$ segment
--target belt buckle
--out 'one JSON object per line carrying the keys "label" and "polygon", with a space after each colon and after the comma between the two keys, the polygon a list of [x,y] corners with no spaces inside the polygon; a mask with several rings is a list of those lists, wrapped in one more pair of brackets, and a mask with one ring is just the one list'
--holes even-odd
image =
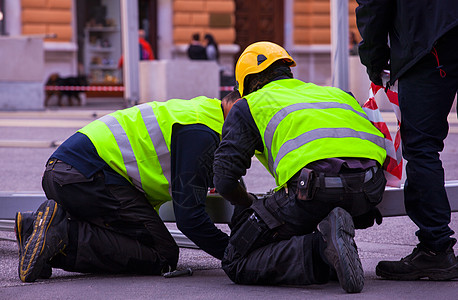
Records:
{"label": "belt buckle", "polygon": [[64,162],[59,159],[53,158],[49,159],[46,165],[48,167],[52,167],[56,164],[62,162]]}

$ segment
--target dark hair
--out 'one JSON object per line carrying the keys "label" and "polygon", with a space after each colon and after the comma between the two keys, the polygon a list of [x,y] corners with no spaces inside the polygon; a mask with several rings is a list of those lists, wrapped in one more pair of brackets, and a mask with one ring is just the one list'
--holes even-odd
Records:
{"label": "dark hair", "polygon": [[276,61],[267,68],[260,73],[252,74],[247,75],[244,80],[244,96],[260,89],[265,85],[276,79],[289,78],[293,78],[293,75],[289,66],[291,64],[282,60]]}
{"label": "dark hair", "polygon": [[195,33],[192,35],[192,39],[195,41],[199,41],[200,39],[200,34],[199,33]]}
{"label": "dark hair", "polygon": [[217,45],[217,44],[214,38],[211,34],[206,34],[204,37],[205,40],[208,40],[209,45],[210,44],[218,46]]}
{"label": "dark hair", "polygon": [[241,96],[238,90],[233,90],[235,91],[232,91],[222,98],[222,101],[224,101],[230,104],[236,102],[239,98],[240,100]]}
{"label": "dark hair", "polygon": [[208,33],[204,36],[204,40],[206,40],[208,41],[208,45],[213,45],[215,47],[216,53],[216,60],[219,60],[219,50],[218,45],[215,40],[212,34],[208,34]]}

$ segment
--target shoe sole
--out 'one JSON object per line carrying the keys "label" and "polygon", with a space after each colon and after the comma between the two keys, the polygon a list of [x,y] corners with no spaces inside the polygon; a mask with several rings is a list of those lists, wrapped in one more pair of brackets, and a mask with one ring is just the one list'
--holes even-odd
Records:
{"label": "shoe sole", "polygon": [[436,281],[445,281],[454,279],[458,278],[458,265],[456,265],[446,269],[434,269],[422,270],[414,273],[406,274],[397,274],[389,273],[385,272],[377,267],[376,268],[376,275],[388,280],[411,281],[419,280],[424,278],[428,278],[429,280]]}
{"label": "shoe sole", "polygon": [[34,282],[39,276],[46,260],[40,257],[46,244],[46,235],[50,225],[57,211],[57,202],[52,205],[48,205],[49,201],[43,211],[39,211],[34,222],[34,227],[32,233],[26,242],[23,255],[21,256],[19,266],[19,276],[22,282]]}
{"label": "shoe sole", "polygon": [[[26,230],[23,225],[24,221],[24,218],[22,212],[18,212],[16,213],[14,230],[16,235],[16,239],[18,247],[19,258],[21,261],[22,253],[24,248],[23,245],[25,243],[27,239],[23,238],[24,234],[23,233],[24,230]],[[52,274],[52,270],[51,266],[46,267],[48,268],[43,268],[41,272],[40,273],[39,278],[44,279],[48,279],[50,278]],[[20,274],[20,263],[19,261],[18,271]]]}
{"label": "shoe sole", "polygon": [[14,231],[16,235],[16,239],[18,247],[19,253],[20,258],[22,254],[22,216],[21,212],[17,212],[16,214],[15,221]]}
{"label": "shoe sole", "polygon": [[[362,266],[354,240],[355,230],[351,216],[342,208],[336,208],[330,214],[328,222],[329,226],[329,232],[326,233],[326,228],[320,228],[320,223],[318,229],[323,235],[325,239],[331,238],[327,243],[334,248],[334,252],[338,255],[338,264],[334,266],[336,270],[337,276],[342,288],[348,293],[357,293],[361,292],[364,286],[364,274]],[[325,254],[327,252],[328,246],[325,251]]]}
{"label": "shoe sole", "polygon": [[23,254],[22,253],[23,245],[26,242],[27,238],[23,239],[24,234],[23,231],[27,229],[24,228],[24,222],[25,222],[24,218],[24,214],[27,215],[32,215],[32,213],[30,212],[22,213],[17,211],[15,219],[14,230],[16,236],[17,246],[18,244],[19,255]]}

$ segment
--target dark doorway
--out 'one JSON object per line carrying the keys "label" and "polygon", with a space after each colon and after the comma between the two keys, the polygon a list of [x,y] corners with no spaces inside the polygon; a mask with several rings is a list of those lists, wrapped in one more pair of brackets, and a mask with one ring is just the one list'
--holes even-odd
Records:
{"label": "dark doorway", "polygon": [[252,43],[258,41],[270,41],[282,45],[284,40],[284,0],[253,0],[249,1],[243,0],[236,0],[236,10],[235,15],[236,19],[235,23],[236,33],[236,39],[235,43],[240,46],[240,52],[234,57],[236,61],[243,50]]}
{"label": "dark doorway", "polygon": [[145,39],[148,41],[152,48],[155,58],[158,59],[157,40],[157,0],[138,0],[139,25],[139,29],[143,29],[145,31],[146,37]]}
{"label": "dark doorway", "polygon": [[[120,1],[96,0],[77,0],[76,3],[76,17],[79,72],[86,74],[91,85],[99,85],[118,86],[122,85],[122,70],[119,64],[119,60],[122,54],[121,38],[121,21],[118,15],[120,10]],[[158,58],[157,27],[157,0],[138,0],[138,26],[145,31],[145,38],[151,46],[156,59]],[[122,92],[117,90],[112,92],[102,91],[91,91],[87,93],[87,97],[122,96]]]}
{"label": "dark doorway", "polygon": [[0,0],[0,35],[5,35],[5,16],[5,9],[4,0]]}

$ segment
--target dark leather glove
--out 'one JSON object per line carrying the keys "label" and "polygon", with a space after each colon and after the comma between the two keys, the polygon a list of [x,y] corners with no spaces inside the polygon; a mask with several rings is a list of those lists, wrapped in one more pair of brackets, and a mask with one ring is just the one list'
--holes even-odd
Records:
{"label": "dark leather glove", "polygon": [[370,210],[370,211],[362,215],[357,216],[353,218],[354,225],[356,229],[365,229],[374,225],[374,220],[379,226],[382,222],[383,218],[378,208],[374,207]]}
{"label": "dark leather glove", "polygon": [[376,85],[383,86],[382,76],[382,72],[380,71],[373,71],[368,69],[367,72],[371,81],[372,82]]}
{"label": "dark leather glove", "polygon": [[371,81],[372,82],[377,85],[382,86],[383,86],[383,84],[382,75],[383,75],[385,70],[389,72],[391,68],[390,63],[387,63],[386,65],[381,68],[378,67],[374,68],[368,68],[367,71],[369,77]]}

